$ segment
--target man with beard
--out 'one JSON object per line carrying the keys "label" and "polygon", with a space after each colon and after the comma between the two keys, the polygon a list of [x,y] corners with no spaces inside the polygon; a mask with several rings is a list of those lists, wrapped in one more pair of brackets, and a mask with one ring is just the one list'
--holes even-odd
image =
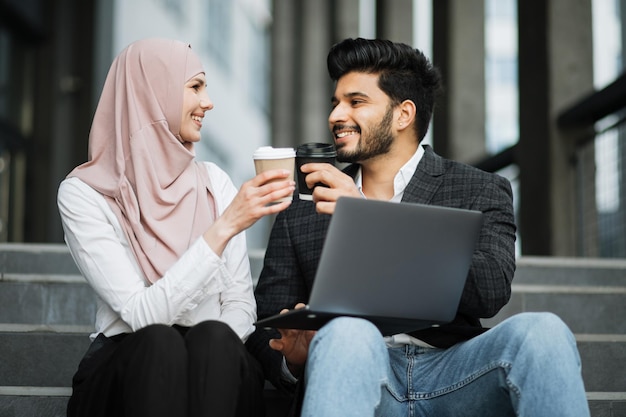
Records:
{"label": "man with beard", "polygon": [[309,186],[320,182],[328,186],[314,188],[313,201],[297,201],[277,216],[266,252],[264,267],[255,292],[260,319],[290,308],[299,308],[308,300],[329,220],[339,196],[428,204],[483,211],[484,221],[455,320],[440,327],[385,337],[367,320],[345,317],[334,319],[316,332],[288,329],[273,331],[258,328],[246,344],[263,365],[266,378],[279,388],[298,393],[293,413],[308,417],[357,416],[589,416],[575,339],[565,324],[551,313],[521,313],[488,330],[481,326],[480,319],[494,316],[509,300],[515,267],[515,230],[511,186],[506,179],[436,155],[429,146],[419,144],[426,133],[441,80],[438,73],[421,52],[403,44],[380,40],[347,39],[332,47],[327,58],[330,77],[336,82],[329,122],[340,161],[352,164],[342,171],[328,164],[310,164],[302,166]]}

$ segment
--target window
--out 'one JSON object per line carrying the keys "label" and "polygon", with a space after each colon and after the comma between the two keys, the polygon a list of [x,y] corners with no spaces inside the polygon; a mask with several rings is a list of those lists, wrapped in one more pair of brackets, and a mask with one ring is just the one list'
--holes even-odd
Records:
{"label": "window", "polygon": [[517,0],[485,0],[485,58],[486,112],[486,147],[489,152],[495,154],[517,143],[519,135],[518,87],[517,12]]}

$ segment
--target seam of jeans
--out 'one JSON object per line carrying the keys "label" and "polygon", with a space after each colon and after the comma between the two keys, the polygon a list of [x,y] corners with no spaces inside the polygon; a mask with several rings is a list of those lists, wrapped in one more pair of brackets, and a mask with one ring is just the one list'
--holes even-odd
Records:
{"label": "seam of jeans", "polygon": [[[390,382],[389,378],[386,378],[386,382],[383,386],[387,391],[396,401],[401,402],[405,402],[409,400],[409,396],[398,393],[394,388]],[[407,382],[406,392],[410,393],[412,389],[412,373],[414,361],[408,359],[407,364],[406,374]],[[409,351],[408,347],[404,347],[404,356],[408,358],[410,357]],[[392,372],[390,368],[389,372]]]}
{"label": "seam of jeans", "polygon": [[506,383],[510,390],[511,391],[515,394],[518,399],[518,401],[521,396],[521,391],[518,386],[511,382],[509,378],[507,376],[506,381]]}
{"label": "seam of jeans", "polygon": [[[502,361],[498,361],[489,364],[460,381],[452,385],[427,393],[417,393],[409,392],[409,400],[419,400],[428,399],[444,395],[457,390],[493,370],[499,368],[504,369],[507,375],[512,366],[509,362]],[[513,387],[512,388],[518,395],[518,391]],[[510,385],[508,379],[507,380],[507,385]]]}

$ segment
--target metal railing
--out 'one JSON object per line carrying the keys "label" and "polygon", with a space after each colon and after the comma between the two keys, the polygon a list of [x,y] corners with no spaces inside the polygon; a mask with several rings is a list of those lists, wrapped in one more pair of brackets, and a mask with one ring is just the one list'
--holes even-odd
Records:
{"label": "metal railing", "polygon": [[[574,155],[576,207],[576,255],[582,257],[626,258],[626,72],[605,88],[582,98],[560,114],[557,121],[560,129],[577,131]],[[504,172],[517,165],[517,144],[473,165],[490,172]],[[514,169],[512,181],[513,186],[518,179]]]}
{"label": "metal railing", "polygon": [[583,131],[587,128],[591,133],[578,141],[575,152],[576,172],[578,255],[585,257],[626,258],[626,205],[624,199],[626,195],[626,167],[626,144],[623,139],[626,132],[626,121],[624,114],[626,107],[626,74],[623,74],[606,87],[583,98],[561,114],[558,119],[558,126],[565,129],[575,128]]}
{"label": "metal railing", "polygon": [[[626,119],[611,115],[598,124],[597,132],[590,141],[580,144],[576,149],[577,171],[578,230],[579,242],[578,248],[580,256],[591,257],[622,258],[626,257],[626,186],[623,182],[626,178],[626,144],[623,139],[626,134]],[[601,126],[608,123],[607,128]]]}

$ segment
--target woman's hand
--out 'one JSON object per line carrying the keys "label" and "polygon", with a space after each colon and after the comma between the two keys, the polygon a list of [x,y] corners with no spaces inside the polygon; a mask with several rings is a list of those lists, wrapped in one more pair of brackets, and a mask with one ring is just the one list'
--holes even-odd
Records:
{"label": "woman's hand", "polygon": [[216,254],[221,255],[225,247],[232,237],[251,226],[257,221],[264,216],[277,213],[285,209],[291,204],[291,200],[270,204],[272,202],[279,199],[292,196],[295,189],[295,182],[289,178],[292,173],[287,170],[277,169],[263,172],[243,184],[234,199],[222,214],[209,228],[203,235],[206,241]]}

